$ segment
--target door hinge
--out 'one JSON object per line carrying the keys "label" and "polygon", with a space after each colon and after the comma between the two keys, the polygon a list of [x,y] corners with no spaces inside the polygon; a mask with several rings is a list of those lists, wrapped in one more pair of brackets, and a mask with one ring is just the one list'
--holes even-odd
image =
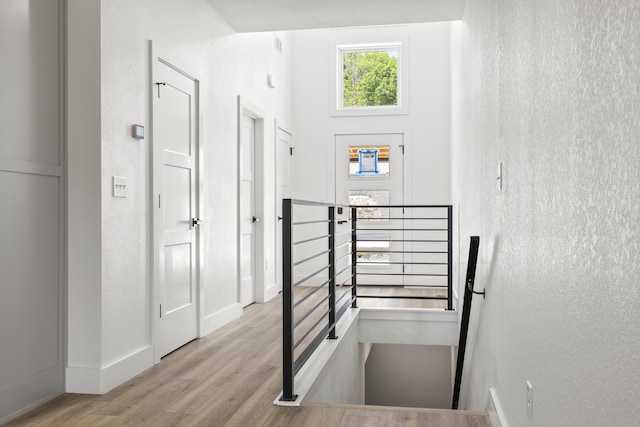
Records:
{"label": "door hinge", "polygon": [[164,86],[168,83],[164,82],[158,82],[154,84],[157,86],[158,94],[158,98],[160,98],[160,86]]}
{"label": "door hinge", "polygon": [[161,196],[159,193],[158,198],[158,208],[161,208]]}
{"label": "door hinge", "polygon": [[400,144],[399,146],[401,149],[402,155],[406,154],[405,153],[405,146],[404,144]]}

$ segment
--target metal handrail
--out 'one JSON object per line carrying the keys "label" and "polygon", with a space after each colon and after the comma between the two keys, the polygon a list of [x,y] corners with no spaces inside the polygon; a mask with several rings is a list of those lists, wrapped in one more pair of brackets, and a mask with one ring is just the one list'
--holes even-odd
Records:
{"label": "metal handrail", "polygon": [[[294,376],[324,339],[335,339],[337,323],[349,307],[358,308],[358,298],[379,298],[417,300],[447,300],[447,310],[452,310],[452,205],[380,205],[376,208],[402,208],[403,212],[408,209],[447,209],[447,217],[435,217],[392,217],[374,220],[447,220],[446,228],[399,228],[393,227],[377,228],[374,223],[372,228],[366,228],[361,225],[367,218],[357,216],[359,208],[372,208],[364,205],[352,206],[292,199],[283,199],[283,392],[281,401],[295,401],[297,397],[294,393]],[[358,294],[358,276],[363,277],[378,276],[429,277],[447,277],[447,295],[417,296]],[[358,244],[381,240],[388,243],[429,244],[426,250],[399,250],[390,248],[381,251],[365,247],[361,252],[383,252],[391,254],[406,254],[416,257],[433,254],[447,255],[447,262],[427,258],[427,262],[419,262],[418,258],[401,262],[396,261],[363,263],[358,261]],[[380,231],[397,232],[447,232],[447,238],[395,239],[376,240],[367,238],[363,232],[375,233]],[[294,289],[316,277],[323,278],[321,284],[310,284],[317,288],[295,300]],[[300,245],[313,242],[327,242],[322,248],[306,254],[304,259],[294,261],[294,250],[313,250]],[[325,212],[320,219],[295,218],[295,207],[312,207],[312,213]],[[403,272],[387,271],[383,268],[376,272],[358,272],[365,266],[402,266]],[[317,271],[305,275],[294,284],[295,271],[313,260],[313,266],[304,267]],[[446,271],[419,272],[419,266],[447,267]],[[304,227],[303,240],[294,241],[295,228]],[[445,288],[444,284],[424,283],[419,287],[432,288]],[[350,236],[345,243],[336,244],[336,238],[345,236]],[[327,229],[317,230],[306,226],[310,225],[321,226],[327,223]],[[405,272],[403,266],[414,266],[415,271]],[[321,262],[323,256],[327,256],[325,264]],[[446,243],[447,249],[437,247]],[[348,231],[344,231],[343,225],[348,225]],[[378,285],[363,282],[361,285]],[[339,207],[344,211],[338,216]],[[337,297],[337,288],[342,290]],[[336,250],[342,254],[337,258]],[[434,223],[428,227],[438,227]],[[342,255],[344,248],[348,253]]]}

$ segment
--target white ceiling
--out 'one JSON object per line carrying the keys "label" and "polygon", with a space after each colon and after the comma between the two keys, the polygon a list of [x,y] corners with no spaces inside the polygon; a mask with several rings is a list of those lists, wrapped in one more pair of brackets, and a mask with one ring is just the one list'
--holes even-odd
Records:
{"label": "white ceiling", "polygon": [[461,19],[466,0],[208,0],[214,9],[238,32],[272,31],[378,25],[457,20]]}

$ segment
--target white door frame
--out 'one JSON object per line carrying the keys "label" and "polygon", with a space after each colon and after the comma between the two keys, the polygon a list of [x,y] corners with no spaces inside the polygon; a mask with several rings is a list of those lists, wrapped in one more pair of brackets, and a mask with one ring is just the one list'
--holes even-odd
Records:
{"label": "white door frame", "polygon": [[[196,166],[197,170],[195,180],[197,188],[194,193],[196,198],[195,205],[195,214],[197,218],[203,218],[204,194],[204,188],[202,176],[203,166],[203,154],[202,123],[200,103],[200,94],[202,90],[201,80],[185,70],[191,70],[195,68],[174,57],[155,42],[151,41],[150,46],[151,73],[150,88],[151,123],[149,135],[152,146],[151,184],[152,240],[153,255],[151,259],[151,286],[152,290],[151,303],[151,325],[152,345],[159,340],[159,320],[158,312],[160,304],[160,292],[159,279],[163,273],[160,270],[160,253],[161,213],[158,207],[160,191],[162,187],[161,167],[161,149],[154,143],[153,126],[153,97],[157,90],[154,77],[158,73],[157,68],[159,61],[172,68],[195,82],[196,126],[195,144]],[[204,264],[203,260],[204,238],[201,227],[196,227],[196,263],[195,274],[197,318],[196,324],[198,337],[202,337],[203,325],[203,318],[204,290],[201,282],[204,275]],[[157,346],[154,346],[154,362],[158,363],[163,355],[158,353]]]}
{"label": "white door frame", "polygon": [[[282,203],[278,200],[279,170],[281,166],[279,163],[279,155],[278,151],[279,147],[278,142],[278,132],[283,131],[291,136],[291,142],[290,149],[294,150],[294,141],[293,133],[288,129],[292,129],[292,127],[283,125],[280,121],[275,119],[274,146],[275,172],[274,175],[274,194],[275,198],[274,209],[274,218],[276,219],[274,244],[275,264],[274,266],[276,282],[275,284],[276,294],[282,291],[282,283],[278,283],[278,269],[282,269],[282,260],[277,258],[278,252],[278,241],[281,241],[282,235],[278,233],[278,227],[277,223],[282,220],[278,219],[280,208],[282,207],[277,205]],[[289,190],[290,194],[290,198],[293,198],[293,175],[294,171],[293,158],[293,151],[291,151],[289,160],[290,164],[289,175],[290,185]],[[268,295],[268,297],[272,297],[276,295]]]}
{"label": "white door frame", "polygon": [[[241,130],[243,114],[255,120],[254,163],[254,215],[262,220],[256,223],[254,231],[254,289],[256,302],[265,302],[265,276],[264,219],[265,209],[264,196],[265,192],[264,167],[264,158],[265,128],[264,123],[265,115],[264,111],[239,95],[238,100],[237,135],[237,211],[239,217],[241,206],[241,149]],[[242,277],[241,266],[241,222],[237,220],[237,257],[238,261],[237,270],[238,279],[237,292],[237,302],[241,304],[241,281]]]}

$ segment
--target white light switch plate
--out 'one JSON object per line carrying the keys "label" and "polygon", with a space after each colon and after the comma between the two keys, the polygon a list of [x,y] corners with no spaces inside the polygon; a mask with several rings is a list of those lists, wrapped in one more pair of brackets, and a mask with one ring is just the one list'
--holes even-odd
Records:
{"label": "white light switch plate", "polygon": [[119,176],[113,176],[113,197],[126,198],[127,194],[127,178]]}

